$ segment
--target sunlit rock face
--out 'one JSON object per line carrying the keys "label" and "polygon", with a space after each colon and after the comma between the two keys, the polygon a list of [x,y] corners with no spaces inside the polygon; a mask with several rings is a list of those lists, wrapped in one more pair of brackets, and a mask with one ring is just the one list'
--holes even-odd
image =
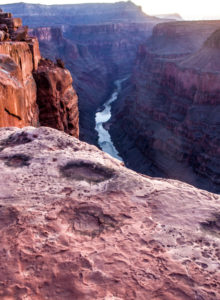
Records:
{"label": "sunlit rock face", "polygon": [[45,125],[64,131],[76,137],[79,137],[78,106],[76,93],[72,86],[72,78],[69,72],[65,69],[63,65],[55,64],[46,60],[41,59],[38,41],[36,37],[29,37],[27,26],[22,26],[22,22],[20,18],[14,18],[11,13],[4,13],[0,11],[0,93],[0,127],[14,126],[18,127],[22,127],[30,125],[34,126]]}
{"label": "sunlit rock face", "polygon": [[39,128],[28,127],[23,129],[7,128],[0,128],[0,191],[0,231],[1,255],[0,294],[2,299],[90,299],[206,299],[215,300],[220,298],[219,250],[220,246],[219,237],[220,199],[218,195],[209,193],[178,181],[152,178],[140,175],[124,167],[120,162],[94,147],[57,130],[43,127]]}
{"label": "sunlit rock face", "polygon": [[[216,26],[220,26],[220,21],[186,22],[185,27],[182,22],[157,25],[152,37],[148,41],[146,46],[140,47],[133,76],[125,85],[119,99],[114,105],[112,125],[110,131],[117,149],[127,165],[137,171],[152,175],[179,179],[204,189],[219,193],[220,173],[220,131],[219,120],[220,113],[219,109],[220,99],[219,31],[216,31]],[[189,43],[193,39],[195,44]],[[194,39],[198,34],[198,39]]]}
{"label": "sunlit rock face", "polygon": [[36,103],[36,85],[32,74],[37,68],[40,57],[40,53],[37,39],[28,37],[26,28],[22,27],[22,21],[18,18],[13,18],[11,14],[0,12],[0,24],[2,32],[0,44],[0,126],[16,126],[21,127],[29,125],[37,126],[38,120],[38,109]]}

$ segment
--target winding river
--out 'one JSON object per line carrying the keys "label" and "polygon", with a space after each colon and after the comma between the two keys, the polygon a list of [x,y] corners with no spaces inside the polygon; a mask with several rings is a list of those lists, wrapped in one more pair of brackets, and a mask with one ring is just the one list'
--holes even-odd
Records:
{"label": "winding river", "polygon": [[121,87],[122,82],[126,80],[128,78],[123,78],[125,79],[116,80],[114,83],[115,87],[114,91],[111,96],[110,99],[105,102],[95,116],[95,120],[96,124],[95,129],[97,131],[98,135],[98,143],[101,149],[105,152],[109,154],[113,157],[119,160],[123,161],[115,147],[112,140],[110,135],[107,129],[104,128],[103,124],[110,120],[111,116],[111,106],[113,102],[117,100]]}

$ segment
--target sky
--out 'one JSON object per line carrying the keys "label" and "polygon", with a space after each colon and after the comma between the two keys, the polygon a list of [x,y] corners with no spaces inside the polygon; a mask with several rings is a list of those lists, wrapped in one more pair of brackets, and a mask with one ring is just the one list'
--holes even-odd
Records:
{"label": "sky", "polygon": [[[157,14],[178,13],[185,19],[220,19],[220,0],[133,0],[133,2],[137,4],[142,6],[144,12],[151,15]],[[47,1],[41,0],[0,0],[0,4],[3,4],[19,2],[35,3],[48,4],[66,4],[87,3],[100,2],[104,3],[115,2],[117,1],[93,0],[45,0]]]}

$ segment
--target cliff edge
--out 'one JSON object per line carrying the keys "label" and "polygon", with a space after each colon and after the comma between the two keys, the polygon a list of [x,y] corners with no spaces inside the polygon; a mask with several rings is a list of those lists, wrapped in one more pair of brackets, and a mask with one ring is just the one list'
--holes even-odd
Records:
{"label": "cliff edge", "polygon": [[200,190],[178,181],[154,178],[143,176],[123,167],[121,163],[93,146],[82,142],[60,131],[44,127],[38,128],[29,127],[22,129],[8,128],[0,129],[0,191],[0,232],[1,254],[0,295],[1,299],[50,299],[59,300],[71,299],[124,300],[201,299],[215,300],[220,298],[220,275],[219,271],[220,247],[220,196]]}

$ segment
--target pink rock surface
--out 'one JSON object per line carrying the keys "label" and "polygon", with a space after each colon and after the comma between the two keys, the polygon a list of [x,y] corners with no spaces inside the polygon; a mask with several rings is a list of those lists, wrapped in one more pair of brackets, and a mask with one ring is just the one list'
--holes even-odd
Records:
{"label": "pink rock surface", "polygon": [[203,299],[215,300],[220,298],[220,275],[219,271],[220,249],[220,197],[177,181],[146,177],[124,168],[121,163],[96,148],[56,130],[43,127],[39,128],[28,127],[23,129],[9,128],[0,128],[0,191],[0,231],[1,254],[0,295],[1,299],[105,299],[155,299]]}

